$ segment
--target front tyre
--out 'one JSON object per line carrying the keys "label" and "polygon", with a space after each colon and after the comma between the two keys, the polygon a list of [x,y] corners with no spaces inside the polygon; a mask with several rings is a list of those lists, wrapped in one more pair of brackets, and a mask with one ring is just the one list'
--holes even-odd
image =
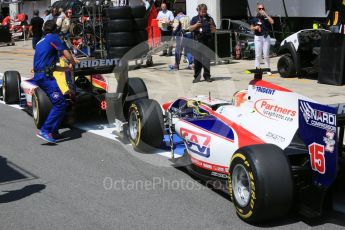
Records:
{"label": "front tyre", "polygon": [[34,120],[35,126],[39,129],[41,128],[49,114],[52,107],[52,104],[49,98],[46,94],[41,88],[37,87],[37,89],[36,87],[32,96],[32,112]]}
{"label": "front tyre", "polygon": [[280,217],[288,213],[293,201],[293,182],[289,163],[287,158],[279,147],[271,144],[266,144],[262,145],[255,145],[242,148],[235,152],[231,160],[229,171],[230,171],[229,182],[229,192],[237,213],[240,218],[245,221],[251,223],[261,222]]}
{"label": "front tyre", "polygon": [[287,78],[292,77],[296,75],[296,68],[293,60],[291,56],[292,55],[287,54],[283,56],[278,60],[277,67],[278,71],[280,74],[282,78]]}
{"label": "front tyre", "polygon": [[159,148],[163,140],[164,130],[163,119],[163,115],[162,110],[159,104],[155,100],[147,99],[140,99],[132,102],[129,108],[128,113],[128,135],[129,139],[133,146],[135,150],[142,152],[151,152],[157,148]]}

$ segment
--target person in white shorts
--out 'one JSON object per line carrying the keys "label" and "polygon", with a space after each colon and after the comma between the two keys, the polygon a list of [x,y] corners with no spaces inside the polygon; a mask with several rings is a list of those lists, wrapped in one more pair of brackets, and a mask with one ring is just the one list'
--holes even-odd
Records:
{"label": "person in white shorts", "polygon": [[[270,68],[270,61],[269,57],[270,49],[270,36],[269,34],[271,30],[271,26],[274,22],[274,20],[266,13],[265,8],[263,4],[257,4],[257,15],[256,17],[252,19],[251,26],[251,30],[254,31],[255,35],[254,39],[255,49],[255,68],[260,68],[262,56],[263,54],[264,58],[265,68]],[[268,75],[271,75],[271,72],[267,72]]]}

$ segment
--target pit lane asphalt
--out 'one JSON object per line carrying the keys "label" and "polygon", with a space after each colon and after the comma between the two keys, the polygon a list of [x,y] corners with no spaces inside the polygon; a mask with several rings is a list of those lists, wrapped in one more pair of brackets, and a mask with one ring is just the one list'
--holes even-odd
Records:
{"label": "pit lane asphalt", "polygon": [[[0,103],[0,156],[7,159],[8,164],[0,164],[3,172],[4,167],[16,170],[26,179],[14,180],[18,173],[8,170],[6,174],[0,174],[0,229],[181,229],[252,229],[253,227],[239,220],[228,198],[198,183],[185,172],[171,167],[161,167],[142,161],[129,152],[127,148],[120,143],[90,133],[86,133],[77,129],[63,129],[63,136],[72,138],[64,141],[55,146],[44,145],[33,133],[34,129],[32,118],[24,112]],[[317,221],[307,222],[297,215],[291,214],[284,219],[259,227],[290,229],[308,229],[313,226],[317,229],[341,229],[345,224],[343,216],[332,215]],[[131,181],[141,181],[148,184],[145,189],[139,182],[135,189],[129,188]],[[115,186],[115,181],[121,181]],[[149,184],[155,181],[155,186]]]}

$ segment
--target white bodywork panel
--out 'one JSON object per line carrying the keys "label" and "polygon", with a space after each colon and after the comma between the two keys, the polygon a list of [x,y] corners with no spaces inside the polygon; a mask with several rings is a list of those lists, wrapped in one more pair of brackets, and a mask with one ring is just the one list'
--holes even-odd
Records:
{"label": "white bodywork panel", "polygon": [[253,144],[262,143],[270,143],[278,146],[284,150],[291,142],[298,128],[299,123],[298,118],[298,99],[313,101],[313,100],[275,85],[262,81],[260,81],[249,86],[244,100],[239,104],[214,99],[209,101],[208,96],[185,99],[183,100],[195,100],[199,101],[206,107],[210,107],[219,104],[219,108],[215,111],[213,115],[221,120],[223,125],[233,131],[233,140],[217,133],[218,130],[224,128],[223,126],[210,131],[210,128],[203,128],[185,119],[174,119],[175,130],[181,138],[185,140],[186,148],[194,164],[205,169],[210,168],[209,170],[220,173],[227,173],[231,158],[235,151],[241,147]]}

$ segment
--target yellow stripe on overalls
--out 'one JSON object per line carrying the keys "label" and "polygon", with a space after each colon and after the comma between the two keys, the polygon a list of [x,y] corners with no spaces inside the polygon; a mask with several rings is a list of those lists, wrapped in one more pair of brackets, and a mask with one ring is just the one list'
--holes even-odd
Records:
{"label": "yellow stripe on overalls", "polygon": [[[66,76],[65,72],[58,71],[54,71],[53,74],[54,78],[55,78],[60,89],[62,93],[63,94],[64,94],[69,90],[66,78]],[[60,58],[60,65],[61,67],[65,67],[67,66],[63,58]]]}

